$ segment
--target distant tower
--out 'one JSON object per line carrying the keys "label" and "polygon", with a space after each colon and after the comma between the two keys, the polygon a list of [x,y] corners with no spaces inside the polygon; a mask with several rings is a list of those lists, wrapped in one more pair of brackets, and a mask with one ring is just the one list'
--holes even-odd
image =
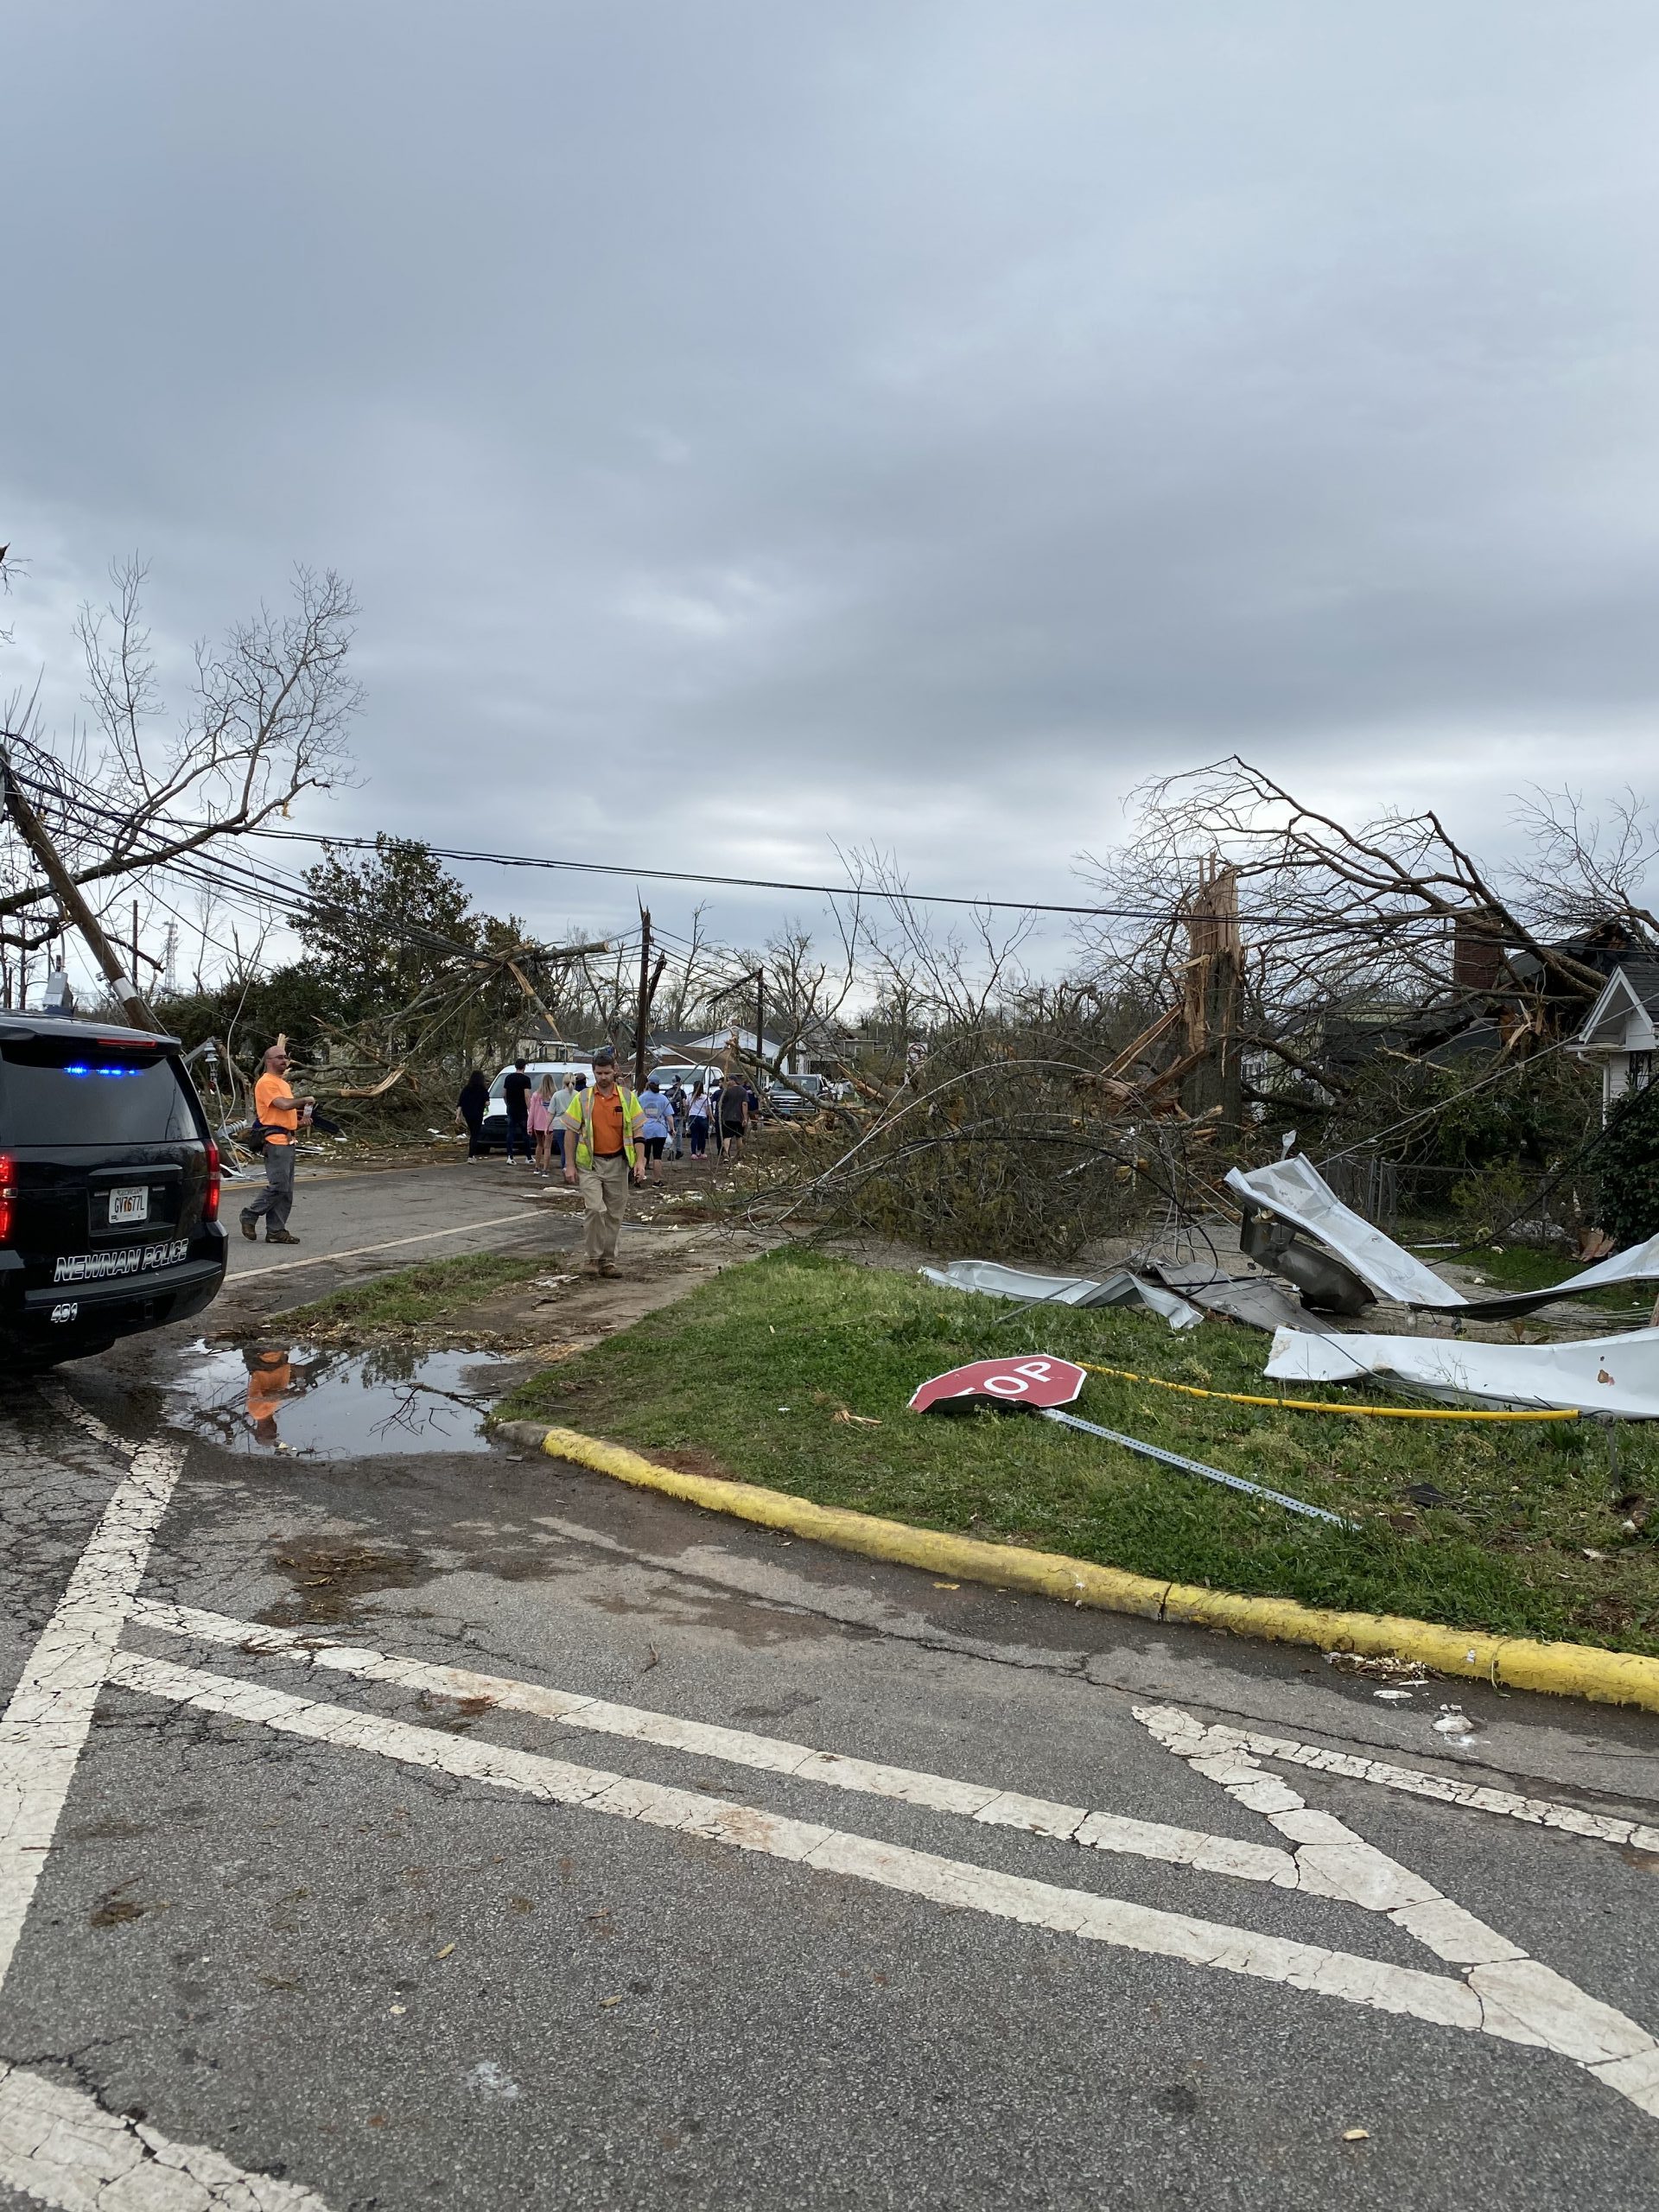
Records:
{"label": "distant tower", "polygon": [[170,998],[176,995],[177,921],[169,921],[167,926],[164,942],[163,972],[163,988],[165,995]]}

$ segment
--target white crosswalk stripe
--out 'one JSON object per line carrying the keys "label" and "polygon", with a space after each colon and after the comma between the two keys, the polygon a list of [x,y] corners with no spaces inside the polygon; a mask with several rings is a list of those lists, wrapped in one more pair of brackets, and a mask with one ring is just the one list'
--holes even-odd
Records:
{"label": "white crosswalk stripe", "polygon": [[531,1714],[566,1726],[627,1738],[1090,1847],[1158,1859],[1205,1873],[1272,1885],[1382,1916],[1459,1974],[1435,1974],[1049,1884],[682,1789],[495,1745],[129,1652],[115,1661],[110,1678],[127,1688],[206,1711],[613,1816],[677,1830],[967,1909],[1304,1990],[1555,2053],[1577,2063],[1651,2116],[1659,2117],[1659,2044],[1639,2024],[1580,1989],[1262,1768],[1234,1730],[1213,1730],[1176,1707],[1137,1707],[1136,1716],[1172,1753],[1276,1829],[1288,1850],[1033,1797],[992,1785],[850,1758],[795,1744],[464,1669],[444,1667],[194,1609],[143,1603],[134,1612],[137,1626],[329,1673]]}

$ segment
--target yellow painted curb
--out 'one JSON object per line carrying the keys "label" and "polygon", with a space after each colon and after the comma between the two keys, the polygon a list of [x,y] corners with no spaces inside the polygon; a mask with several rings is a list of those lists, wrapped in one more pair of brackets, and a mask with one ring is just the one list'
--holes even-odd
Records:
{"label": "yellow painted curb", "polygon": [[658,1465],[632,1450],[556,1427],[540,1434],[540,1448],[550,1455],[690,1503],[870,1557],[998,1587],[1031,1592],[1072,1604],[1339,1651],[1411,1659],[1446,1675],[1487,1681],[1497,1686],[1575,1696],[1659,1712],[1659,1659],[1578,1645],[1460,1630],[1414,1618],[1309,1607],[1294,1600],[1243,1595],[1149,1578],[1071,1558],[928,1530],[730,1479],[685,1473]]}

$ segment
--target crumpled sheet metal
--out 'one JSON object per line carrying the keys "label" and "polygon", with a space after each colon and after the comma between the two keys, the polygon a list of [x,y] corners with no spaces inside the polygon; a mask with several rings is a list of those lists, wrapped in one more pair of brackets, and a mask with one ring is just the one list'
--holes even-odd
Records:
{"label": "crumpled sheet metal", "polygon": [[1103,1280],[1039,1273],[986,1261],[963,1259],[942,1269],[925,1266],[918,1272],[935,1287],[1039,1303],[1088,1307],[1141,1305],[1162,1316],[1174,1331],[1195,1326],[1204,1318],[1199,1309],[1175,1292],[1122,1269]]}
{"label": "crumpled sheet metal", "polygon": [[1318,1239],[1346,1262],[1378,1296],[1409,1305],[1438,1308],[1465,1307],[1470,1300],[1341,1202],[1305,1157],[1300,1154],[1249,1172],[1230,1169],[1224,1180],[1235,1194]]}
{"label": "crumpled sheet metal", "polygon": [[1410,1384],[1437,1398],[1522,1408],[1576,1407],[1586,1413],[1636,1420],[1659,1419],[1659,1327],[1569,1343],[1527,1345],[1359,1333],[1321,1335],[1286,1328],[1276,1333],[1264,1373],[1274,1380],[1329,1383],[1381,1378]]}
{"label": "crumpled sheet metal", "polygon": [[1305,1311],[1294,1298],[1266,1275],[1234,1276],[1211,1270],[1190,1270],[1160,1262],[1155,1272],[1160,1282],[1209,1311],[1270,1334],[1282,1326],[1321,1332],[1332,1325],[1312,1309]]}
{"label": "crumpled sheet metal", "polygon": [[1516,1315],[1581,1293],[1626,1282],[1659,1281],[1659,1234],[1554,1286],[1535,1290],[1472,1298],[1455,1288],[1338,1200],[1306,1157],[1299,1155],[1250,1172],[1231,1169],[1224,1180],[1236,1195],[1316,1237],[1344,1261],[1378,1296],[1421,1310],[1473,1312],[1491,1319]]}

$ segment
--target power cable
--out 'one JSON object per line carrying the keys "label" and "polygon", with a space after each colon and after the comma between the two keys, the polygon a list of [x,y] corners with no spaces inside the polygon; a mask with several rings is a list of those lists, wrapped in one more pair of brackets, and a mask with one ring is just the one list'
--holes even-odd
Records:
{"label": "power cable", "polygon": [[[453,861],[737,888],[772,890],[897,906],[932,905],[983,910],[1064,915],[1101,920],[1165,922],[1170,918],[1168,908],[1142,909],[927,893],[874,886],[759,878],[522,855],[492,849],[450,848],[420,842],[434,857]],[[1381,943],[1382,933],[1396,928],[1422,927],[1445,933],[1448,916],[1407,912],[1395,916],[1370,916],[1344,922],[1335,917],[1323,918],[1318,925],[1329,933],[1368,936]],[[376,838],[261,827],[245,833],[251,836],[363,850],[376,849]],[[1239,917],[1241,927],[1260,929],[1274,927],[1274,918],[1246,913]]]}

